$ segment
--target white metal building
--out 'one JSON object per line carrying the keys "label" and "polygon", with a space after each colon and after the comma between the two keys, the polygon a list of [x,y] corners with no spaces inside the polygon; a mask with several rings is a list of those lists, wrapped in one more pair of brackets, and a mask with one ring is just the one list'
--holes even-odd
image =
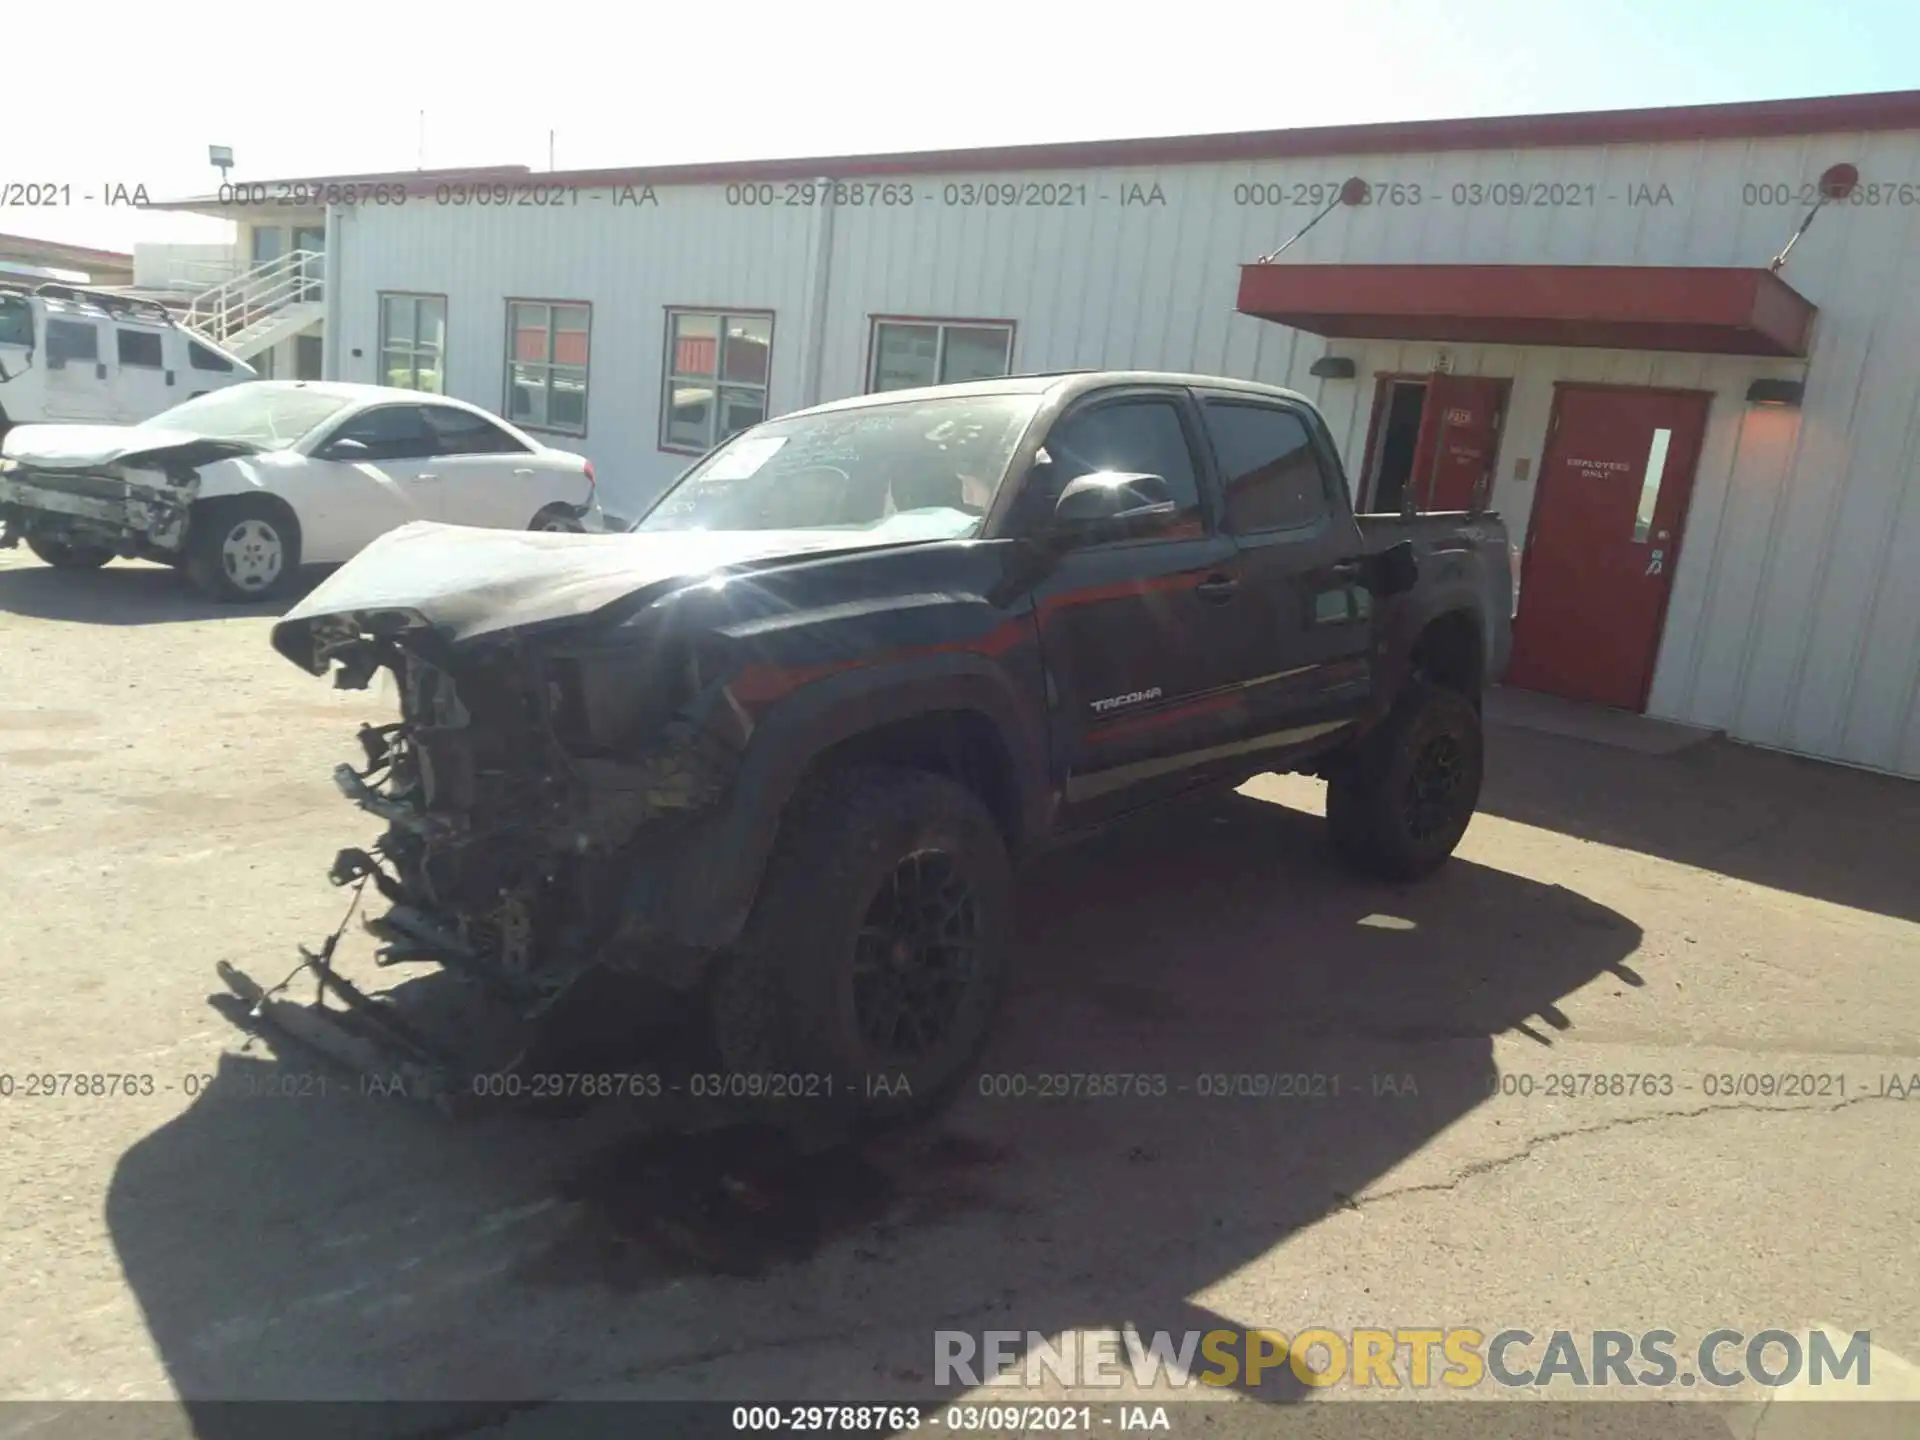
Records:
{"label": "white metal building", "polygon": [[[617,504],[636,507],[729,427],[859,391],[1000,371],[1129,366],[1230,374],[1292,385],[1320,402],[1366,506],[1457,508],[1480,486],[1527,545],[1514,682],[1711,727],[1752,742],[1920,777],[1920,92],[1718,107],[1404,124],[889,156],[416,181],[401,202],[372,193],[326,208],[326,373],[350,379],[398,378],[494,407],[590,456]],[[1858,172],[1845,198],[1825,204],[1776,274],[1772,265],[1839,166]],[[1337,206],[1271,264],[1255,264],[1315,218],[1353,176],[1368,181],[1367,204]]]}

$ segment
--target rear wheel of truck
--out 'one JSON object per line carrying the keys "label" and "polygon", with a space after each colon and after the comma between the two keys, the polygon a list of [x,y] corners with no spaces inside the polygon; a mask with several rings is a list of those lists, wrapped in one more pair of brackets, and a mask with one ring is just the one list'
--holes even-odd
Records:
{"label": "rear wheel of truck", "polygon": [[809,1110],[854,1124],[906,1119],[932,1112],[952,1097],[980,1054],[1004,988],[1012,931],[1013,875],[1005,844],[992,816],[975,794],[942,776],[914,770],[860,766],[832,771],[805,786],[789,809],[741,944],[719,967],[710,998],[714,1038],[725,1068],[782,1103],[771,1108],[804,1128]]}
{"label": "rear wheel of truck", "polygon": [[45,563],[55,568],[66,570],[95,570],[101,568],[114,558],[114,552],[110,549],[30,535],[25,538],[29,549]]}
{"label": "rear wheel of truck", "polygon": [[300,546],[299,528],[286,504],[263,495],[211,501],[195,509],[191,521],[183,568],[190,583],[206,597],[223,602],[239,602],[272,598],[285,592],[298,570]]}
{"label": "rear wheel of truck", "polygon": [[1470,698],[1455,690],[1419,682],[1329,778],[1326,806],[1330,837],[1342,859],[1363,872],[1389,880],[1412,881],[1432,873],[1453,853],[1475,813],[1482,781],[1483,745],[1480,714]]}

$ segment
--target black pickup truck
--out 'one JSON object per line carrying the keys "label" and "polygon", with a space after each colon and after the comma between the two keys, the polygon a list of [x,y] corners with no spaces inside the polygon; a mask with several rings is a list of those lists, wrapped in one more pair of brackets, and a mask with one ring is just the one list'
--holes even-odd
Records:
{"label": "black pickup truck", "polygon": [[[438,960],[529,1014],[547,1014],[590,974],[638,976],[701,1019],[720,1065],[761,1085],[863,1094],[882,1112],[930,1108],[966,1076],[985,1040],[1008,967],[1015,869],[1027,856],[1177,797],[1277,770],[1324,775],[1332,844],[1363,871],[1405,882],[1446,860],[1474,814],[1482,774],[1481,696],[1509,655],[1511,578],[1505,526],[1489,512],[1358,517],[1323,419],[1298,393],[1224,378],[1099,371],[1022,377],[852,398],[771,420],[726,441],[692,466],[626,534],[577,536],[414,524],[378,540],[286,614],[272,634],[285,658],[351,689],[390,669],[402,701],[399,721],[361,729],[364,763],[335,771],[341,789],[387,823],[377,847],[341,852],[331,879],[375,884],[390,908],[369,923],[394,959]],[[349,986],[334,987],[362,1012],[380,1008]]]}

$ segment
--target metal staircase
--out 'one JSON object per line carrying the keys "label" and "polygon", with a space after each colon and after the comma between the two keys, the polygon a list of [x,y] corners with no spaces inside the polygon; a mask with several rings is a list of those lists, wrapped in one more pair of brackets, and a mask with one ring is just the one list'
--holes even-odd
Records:
{"label": "metal staircase", "polygon": [[244,361],[321,321],[325,312],[322,281],[323,257],[319,251],[296,250],[250,269],[194,297],[182,321],[185,327]]}

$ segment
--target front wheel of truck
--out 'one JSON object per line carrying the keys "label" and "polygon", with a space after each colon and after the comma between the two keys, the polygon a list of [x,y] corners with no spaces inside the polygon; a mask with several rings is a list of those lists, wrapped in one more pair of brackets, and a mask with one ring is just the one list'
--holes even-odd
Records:
{"label": "front wheel of truck", "polygon": [[804,1125],[803,1111],[830,1112],[854,1124],[905,1119],[930,1113],[951,1099],[981,1052],[1004,987],[1012,934],[1013,876],[1005,844],[988,808],[967,789],[939,775],[914,770],[863,766],[833,770],[806,785],[789,808],[741,943],[718,967],[710,998],[713,1034],[724,1067]]}
{"label": "front wheel of truck", "polygon": [[1474,815],[1481,787],[1484,755],[1480,713],[1470,698],[1456,690],[1421,682],[1409,690],[1381,723],[1329,777],[1326,806],[1330,837],[1341,858],[1362,872],[1393,881],[1413,881],[1432,873],[1452,855]]}

